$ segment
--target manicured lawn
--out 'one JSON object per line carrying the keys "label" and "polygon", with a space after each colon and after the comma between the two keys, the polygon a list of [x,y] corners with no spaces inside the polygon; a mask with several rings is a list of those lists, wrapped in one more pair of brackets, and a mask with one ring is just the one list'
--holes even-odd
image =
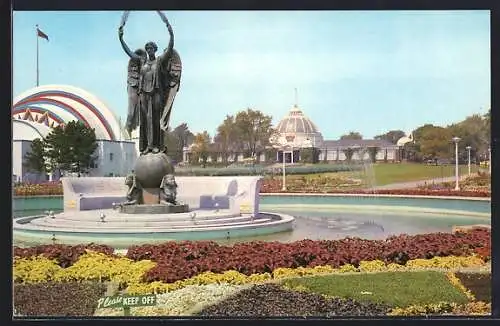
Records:
{"label": "manicured lawn", "polygon": [[[452,177],[455,175],[455,165],[440,165],[442,166],[412,163],[377,163],[373,165],[373,171],[372,175],[374,176],[376,185],[383,185],[411,181],[416,181],[428,179]],[[341,176],[350,178],[365,179],[367,175],[365,171],[357,171],[353,172],[341,172],[323,173],[322,176],[337,177]],[[290,175],[288,178],[292,179],[301,177],[312,178],[317,178],[319,174],[311,174],[307,175]],[[468,173],[468,168],[466,164],[459,167],[461,176]],[[473,173],[478,171],[479,167],[472,165],[471,168],[471,172]]]}
{"label": "manicured lawn", "polygon": [[410,305],[422,305],[443,302],[467,303],[468,299],[461,291],[453,286],[447,279],[444,273],[431,271],[423,272],[398,272],[340,275],[331,275],[312,277],[308,277],[285,280],[284,285],[288,287],[306,289],[312,292],[344,298],[350,298],[361,301],[368,301],[387,304],[399,307],[406,307]]}

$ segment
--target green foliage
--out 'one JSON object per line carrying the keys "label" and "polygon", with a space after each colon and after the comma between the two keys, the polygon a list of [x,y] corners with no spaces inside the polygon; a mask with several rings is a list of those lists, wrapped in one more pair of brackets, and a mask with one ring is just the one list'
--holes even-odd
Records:
{"label": "green foliage", "polygon": [[234,116],[228,114],[222,123],[222,124],[218,126],[216,135],[214,138],[214,145],[215,149],[219,151],[222,155],[223,163],[227,164],[229,156],[236,151],[240,149],[240,145],[238,142],[237,131],[236,129]]}
{"label": "green foliage", "polygon": [[84,124],[78,121],[70,121],[66,126],[64,130],[66,141],[69,147],[70,153],[71,153],[68,158],[70,163],[69,167],[69,171],[78,173],[78,177],[82,173],[87,172],[95,162],[96,158],[94,153],[97,148],[95,129],[86,127]]}
{"label": "green foliage", "polygon": [[350,131],[349,133],[341,136],[340,139],[342,140],[346,139],[355,140],[359,140],[363,139],[362,135],[358,132]]}
{"label": "green foliage", "polygon": [[389,142],[393,144],[396,144],[399,139],[405,136],[405,132],[404,132],[401,130],[391,130],[384,134],[375,136],[374,139],[380,140],[384,140]]}
{"label": "green foliage", "polygon": [[46,157],[49,162],[50,170],[58,169],[78,173],[78,175],[87,171],[93,164],[96,158],[94,153],[97,148],[95,130],[86,126],[82,123],[78,121],[71,121],[63,127],[61,126],[56,127],[48,134],[44,140],[44,145],[46,149]]}
{"label": "green foliage", "polygon": [[234,119],[234,128],[236,132],[237,138],[243,147],[243,151],[246,153],[246,157],[253,157],[257,152],[257,148],[263,148],[269,144],[269,139],[275,132],[272,126],[272,117],[264,114],[261,111],[248,108],[247,110],[238,112]]}
{"label": "green foliage", "polygon": [[192,163],[197,163],[201,160],[203,167],[205,167],[210,153],[210,136],[206,130],[202,133],[196,133],[193,144],[191,157]]}
{"label": "green foliage", "polygon": [[301,162],[306,163],[316,163],[319,161],[319,157],[320,151],[318,148],[305,148],[301,150],[300,154],[300,158]]}
{"label": "green foliage", "polygon": [[368,147],[367,150],[369,154],[371,162],[375,163],[376,161],[376,156],[380,149],[379,147]]}
{"label": "green foliage", "polygon": [[348,162],[351,162],[354,154],[357,150],[357,149],[349,147],[342,150],[346,157],[346,161]]}
{"label": "green foliage", "polygon": [[24,166],[29,172],[45,173],[47,170],[45,159],[46,154],[44,147],[44,142],[39,138],[37,138],[32,141],[31,146],[31,151],[25,154],[24,161]]}

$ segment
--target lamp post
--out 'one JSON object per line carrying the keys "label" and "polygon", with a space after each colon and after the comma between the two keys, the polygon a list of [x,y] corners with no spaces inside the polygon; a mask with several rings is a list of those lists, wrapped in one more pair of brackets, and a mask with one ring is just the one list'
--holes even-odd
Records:
{"label": "lamp post", "polygon": [[282,153],[283,151],[282,158],[282,173],[283,177],[282,184],[282,191],[286,191],[286,180],[285,163],[285,145],[284,143],[282,149],[283,147]]}
{"label": "lamp post", "polygon": [[455,144],[455,177],[456,181],[455,190],[460,190],[459,185],[459,174],[458,155],[458,144],[461,139],[458,137],[453,137],[452,140]]}
{"label": "lamp post", "polygon": [[468,174],[470,177],[471,173],[471,146],[467,146],[466,148],[468,152]]}

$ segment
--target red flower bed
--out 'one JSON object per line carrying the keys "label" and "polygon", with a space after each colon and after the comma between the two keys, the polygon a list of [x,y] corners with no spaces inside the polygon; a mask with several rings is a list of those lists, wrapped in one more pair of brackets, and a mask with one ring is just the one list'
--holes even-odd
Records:
{"label": "red flower bed", "polygon": [[105,245],[92,244],[72,246],[58,244],[52,245],[43,245],[26,248],[14,247],[13,257],[27,258],[34,256],[42,255],[50,259],[56,259],[59,265],[64,268],[70,266],[77,261],[80,256],[85,253],[85,250],[88,249],[109,255],[113,254],[114,250],[112,247]]}
{"label": "red flower bed", "polygon": [[336,267],[349,263],[357,266],[361,260],[370,260],[379,259],[389,263],[405,264],[409,259],[430,258],[437,256],[464,256],[481,252],[484,257],[486,251],[490,251],[490,229],[476,229],[465,233],[437,233],[411,236],[405,235],[394,236],[384,240],[365,240],[357,238],[348,238],[340,240],[326,240],[322,241],[304,240],[291,243],[269,242],[255,242],[239,243],[232,246],[222,246],[210,241],[198,242],[169,242],[157,245],[134,246],[128,249],[127,257],[134,260],[151,259],[159,264],[145,274],[144,280],[149,282],[154,281],[172,282],[191,277],[206,271],[219,272],[230,270],[236,270],[247,275],[254,273],[271,272],[274,268],[283,267],[294,268],[299,266],[310,267],[321,265],[330,265]]}
{"label": "red flower bed", "polygon": [[[407,189],[368,190],[356,189],[349,190],[333,189],[309,188],[308,187],[306,192],[304,187],[295,187],[291,186],[286,192],[291,193],[301,193],[305,192],[314,193],[327,193],[350,194],[383,194],[390,195],[433,196],[451,196],[474,197],[491,197],[491,192],[486,190],[466,191],[461,190],[457,191],[450,189],[423,189],[419,188]],[[282,193],[282,181],[275,179],[264,179],[261,185],[260,193]]]}
{"label": "red flower bed", "polygon": [[62,184],[58,181],[53,182],[49,182],[37,184],[23,183],[14,185],[14,196],[28,196],[59,195],[63,194]]}

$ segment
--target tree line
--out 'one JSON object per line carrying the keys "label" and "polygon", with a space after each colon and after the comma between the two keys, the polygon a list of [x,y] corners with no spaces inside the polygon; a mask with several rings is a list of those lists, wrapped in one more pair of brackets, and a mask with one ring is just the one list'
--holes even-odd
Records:
{"label": "tree line", "polygon": [[[165,133],[165,142],[168,154],[174,162],[182,162],[185,148],[190,147],[189,163],[206,165],[210,156],[215,163],[218,157],[222,157],[222,164],[227,165],[235,155],[242,154],[246,158],[258,159],[263,152],[267,161],[276,157],[276,150],[270,147],[270,139],[277,134],[272,124],[272,117],[256,109],[248,108],[233,115],[226,115],[213,136],[206,131],[193,133],[185,122]],[[449,159],[454,158],[454,145],[451,139],[455,137],[461,138],[459,145],[459,159],[467,160],[466,146],[470,146],[472,160],[485,160],[487,156],[490,139],[490,109],[485,115],[474,114],[459,122],[444,127],[431,124],[422,125],[412,132],[412,141],[404,145],[405,157],[410,161],[420,162],[428,160]],[[44,173],[57,170],[73,172],[79,175],[87,172],[94,164],[96,157],[94,153],[97,147],[95,132],[92,128],[88,128],[80,122],[71,121],[65,127],[59,126],[55,128],[43,139],[35,139],[32,143],[30,152],[26,154],[24,165],[29,171]],[[374,138],[394,144],[406,134],[401,130],[391,130]],[[301,158],[302,162],[318,162],[319,148],[302,149]],[[363,135],[355,130],[340,136],[340,139],[363,139]],[[343,150],[348,162],[360,148],[347,148]],[[375,147],[366,149],[373,162],[380,148]]]}

